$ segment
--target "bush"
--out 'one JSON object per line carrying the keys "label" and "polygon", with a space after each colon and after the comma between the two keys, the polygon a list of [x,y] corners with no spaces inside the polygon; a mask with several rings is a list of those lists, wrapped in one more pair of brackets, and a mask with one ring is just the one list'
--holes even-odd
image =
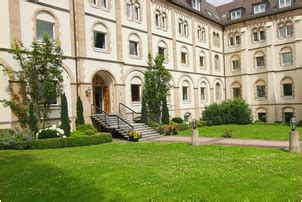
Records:
{"label": "bush", "polygon": [[302,127],[302,120],[301,120],[297,123],[297,127]]}
{"label": "bush", "polygon": [[168,125],[167,127],[166,125],[165,134],[168,135],[176,135],[177,133],[177,129],[175,125]]}
{"label": "bush", "polygon": [[75,123],[77,124],[75,125],[84,125],[85,121],[84,122],[83,108],[83,104],[81,100],[80,96],[77,97],[76,108],[76,114],[77,114]]}
{"label": "bush", "polygon": [[147,124],[148,126],[154,129],[160,128],[158,127],[161,125],[153,121],[149,121]]}
{"label": "bush", "polygon": [[98,133],[97,135],[74,138],[61,138],[49,139],[35,140],[27,142],[23,141],[21,142],[17,142],[14,146],[6,147],[5,145],[1,144],[1,149],[15,149],[19,150],[30,149],[45,149],[60,148],[69,147],[86,146],[99,144],[104,143],[112,142],[112,137],[110,133]]}
{"label": "bush", "polygon": [[206,122],[202,120],[199,120],[197,124],[198,127],[202,127],[206,126]]}
{"label": "bush", "polygon": [[37,137],[37,139],[45,139],[54,138],[58,138],[61,136],[59,135],[58,134],[57,130],[49,129],[45,129],[47,130],[40,130],[42,131],[38,132]]}
{"label": "bush", "polygon": [[79,131],[83,132],[89,130],[95,130],[95,128],[90,124],[80,124],[82,125],[77,125],[76,128],[77,131]]}
{"label": "bush", "polygon": [[274,121],[275,124],[282,124],[282,121]]}
{"label": "bush", "polygon": [[82,133],[86,136],[91,136],[96,134],[97,132],[97,130],[95,129],[89,129],[91,130],[87,130]]}
{"label": "bush", "polygon": [[265,125],[266,123],[260,120],[256,120],[256,122],[255,120],[253,124],[260,125]]}
{"label": "bush", "polygon": [[8,136],[14,136],[15,134],[15,132],[11,129],[0,129],[0,141],[4,141],[4,139]]}
{"label": "bush", "polygon": [[224,132],[223,137],[226,138],[232,138],[233,137],[232,130],[233,129],[225,129]]}
{"label": "bush", "polygon": [[183,119],[180,117],[176,117],[172,119],[173,122],[181,124],[182,122],[183,124]]}
{"label": "bush", "polygon": [[249,106],[244,100],[240,99],[232,99],[234,100],[229,100],[225,101],[220,104],[215,103],[208,106],[202,114],[202,116],[207,125],[212,125],[233,124],[248,124],[252,122],[252,111]]}
{"label": "bush", "polygon": [[62,94],[61,99],[61,126],[60,126],[64,131],[64,135],[66,136],[70,136],[70,131],[71,129],[69,119],[68,110],[68,106],[67,99],[65,95],[65,94],[66,93]]}
{"label": "bush", "polygon": [[84,132],[80,131],[75,131],[71,132],[70,138],[71,137],[84,137],[84,135],[85,137]]}
{"label": "bush", "polygon": [[191,128],[191,125],[190,124],[182,123],[180,124],[176,124],[177,131],[180,131],[187,130]]}

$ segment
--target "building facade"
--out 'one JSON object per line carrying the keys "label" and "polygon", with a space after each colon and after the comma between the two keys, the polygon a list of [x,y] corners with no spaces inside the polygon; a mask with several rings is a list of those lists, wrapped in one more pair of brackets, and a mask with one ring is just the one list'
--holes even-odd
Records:
{"label": "building facade", "polygon": [[[286,122],[291,116],[296,116],[298,120],[302,120],[302,56],[302,24],[302,2],[291,0],[272,0],[266,1],[258,0],[246,1],[242,0],[216,7],[204,1],[196,0],[189,1],[177,0],[166,1],[153,0],[2,0],[0,4],[2,11],[0,21],[1,32],[0,39],[0,65],[17,71],[18,65],[8,52],[14,40],[19,40],[28,48],[33,40],[40,40],[45,32],[60,43],[65,58],[63,62],[64,89],[69,105],[70,119],[75,121],[77,95],[81,97],[84,106],[85,120],[90,121],[91,110],[96,106],[109,113],[118,113],[120,102],[137,111],[141,110],[141,96],[144,83],[143,74],[147,66],[148,54],[162,54],[165,58],[165,65],[172,75],[170,95],[168,101],[171,117],[181,117],[188,120],[201,117],[201,112],[207,105],[240,96],[247,101],[253,110],[254,118],[269,122],[278,121]],[[13,99],[18,90],[17,82],[14,77],[9,77],[1,71],[0,76],[1,99]],[[17,120],[11,110],[0,105],[0,128],[14,128],[17,124]],[[51,121],[57,122],[60,112],[60,100],[56,99],[51,106]]]}

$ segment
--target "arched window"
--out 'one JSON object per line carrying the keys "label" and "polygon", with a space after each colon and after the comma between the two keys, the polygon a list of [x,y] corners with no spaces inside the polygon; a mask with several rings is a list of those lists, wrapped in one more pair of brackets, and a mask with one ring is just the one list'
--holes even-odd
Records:
{"label": "arched window", "polygon": [[197,35],[198,41],[203,42],[205,42],[205,29],[203,27],[199,26],[197,28]]}
{"label": "arched window", "polygon": [[288,124],[290,121],[290,119],[294,117],[294,108],[290,107],[286,107],[282,109],[282,112],[283,122]]}
{"label": "arched window", "polygon": [[282,98],[288,99],[289,98],[293,98],[294,96],[294,83],[293,79],[289,77],[286,77],[281,80],[281,94]]}
{"label": "arched window", "polygon": [[231,90],[233,98],[240,98],[242,97],[242,93],[241,90],[242,92],[241,84],[238,82],[233,82],[231,86]]}
{"label": "arched window", "polygon": [[255,62],[255,66],[257,69],[264,68],[265,68],[265,63],[266,65],[265,60],[265,54],[261,51],[257,51],[259,52],[256,52],[254,56]]}
{"label": "arched window", "polygon": [[128,20],[139,22],[140,22],[141,17],[140,14],[141,16],[140,10],[141,6],[140,8],[140,3],[138,2],[133,3],[132,1],[127,1],[126,5],[127,9],[127,16]]}
{"label": "arched window", "polygon": [[164,41],[160,40],[162,41],[159,41],[158,46],[158,54],[162,55],[165,59],[165,62],[167,62],[168,58],[168,49],[167,45]]}
{"label": "arched window", "polygon": [[107,28],[102,24],[101,23],[97,23],[93,28],[93,42],[95,50],[107,50],[108,48],[107,42],[108,40]]}
{"label": "arched window", "polygon": [[183,33],[183,23],[182,19],[179,19],[178,25],[179,31],[179,35],[182,35]]}
{"label": "arched window", "polygon": [[217,54],[216,56],[215,54],[214,61],[215,70],[218,71],[220,70],[220,58]]}
{"label": "arched window", "polygon": [[267,122],[267,110],[264,108],[258,108],[256,111],[258,119],[259,120],[263,122]]}
{"label": "arched window", "polygon": [[167,16],[165,12],[163,12],[162,15],[162,28],[163,30],[167,30]]}
{"label": "arched window", "polygon": [[108,1],[106,0],[100,0],[101,6],[103,9],[108,9]]}
{"label": "arched window", "polygon": [[278,33],[279,39],[288,38],[292,37],[293,33],[293,25],[291,21],[287,21],[287,22],[284,23],[284,22],[279,23],[278,26]]}
{"label": "arched window", "polygon": [[233,71],[239,71],[241,68],[241,64],[240,57],[237,55],[235,55],[231,57],[231,66]]}
{"label": "arched window", "polygon": [[292,49],[288,47],[283,48],[280,52],[281,64],[281,66],[285,66],[292,65],[293,63]]}
{"label": "arched window", "polygon": [[55,40],[56,36],[55,35],[55,21],[54,17],[47,12],[40,12],[36,17],[36,40],[41,41],[43,40],[43,36],[46,35],[48,35],[49,39],[54,40]]}
{"label": "arched window", "polygon": [[189,82],[185,80],[182,85],[182,100],[185,101],[189,101],[190,99],[190,87]]}
{"label": "arched window", "polygon": [[256,90],[255,88],[256,94],[256,100],[265,100],[267,96],[267,90],[265,81],[261,80],[257,80],[259,81],[256,81],[255,86]]}
{"label": "arched window", "polygon": [[208,100],[207,95],[207,91],[208,91],[206,82],[202,82],[200,88],[200,97],[201,103],[203,103],[207,102],[207,98]]}
{"label": "arched window", "polygon": [[199,64],[200,68],[205,69],[206,69],[206,67],[205,54],[202,50],[199,55]]}
{"label": "arched window", "polygon": [[220,83],[218,81],[215,85],[215,97],[216,101],[221,101],[222,99],[222,87]]}
{"label": "arched window", "polygon": [[138,77],[134,77],[131,81],[131,101],[134,102],[140,102],[141,100],[142,83],[142,80]]}
{"label": "arched window", "polygon": [[134,4],[134,16],[133,20],[137,21],[138,23],[140,20],[140,5],[138,2]]}
{"label": "arched window", "polygon": [[188,65],[188,51],[186,47],[182,47],[181,50],[181,64],[186,65]]}
{"label": "arched window", "polygon": [[158,10],[156,10],[155,15],[155,24],[157,28],[160,28],[161,26],[161,22],[160,11]]}
{"label": "arched window", "polygon": [[188,37],[188,25],[187,21],[184,21],[183,26],[183,31],[184,31],[183,35],[186,37]]}
{"label": "arched window", "polygon": [[129,53],[130,57],[139,58],[140,58],[142,54],[141,51],[141,41],[137,34],[131,34],[129,38]]}
{"label": "arched window", "polygon": [[251,40],[255,43],[257,42],[261,42],[265,41],[266,37],[265,29],[264,27],[260,27],[258,28],[254,28],[252,31],[252,39],[254,40]]}
{"label": "arched window", "polygon": [[239,32],[235,32],[237,33],[230,33],[229,36],[229,45],[230,47],[235,46],[236,46],[240,45],[241,41],[241,37]]}

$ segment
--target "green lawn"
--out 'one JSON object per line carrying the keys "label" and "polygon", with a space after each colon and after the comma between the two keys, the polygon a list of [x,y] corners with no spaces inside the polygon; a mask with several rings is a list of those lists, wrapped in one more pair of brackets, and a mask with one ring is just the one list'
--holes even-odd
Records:
{"label": "green lawn", "polygon": [[[290,127],[285,125],[279,124],[281,125],[271,125],[267,124],[263,125],[252,124],[248,125],[229,125],[211,126],[207,126],[199,128],[199,135],[203,137],[222,137],[224,130],[228,128],[233,130],[233,138],[259,139],[278,140],[288,140],[288,135],[290,131]],[[185,131],[181,131],[177,134],[179,135],[184,136],[191,136],[192,134],[192,130],[187,130]],[[300,139],[302,139],[302,127],[297,128],[297,129],[300,133]]]}
{"label": "green lawn", "polygon": [[234,201],[241,201],[251,199],[255,201],[285,201],[302,199],[301,190],[302,186],[302,156],[275,149],[221,146],[209,146],[193,147],[186,144],[158,143],[126,143],[117,142],[108,144],[86,147],[45,150],[19,151],[0,151],[1,192],[0,199],[4,201],[69,201],[73,200],[78,201],[131,201],[152,200],[156,201],[177,200],[204,200],[215,201],[219,200]]}

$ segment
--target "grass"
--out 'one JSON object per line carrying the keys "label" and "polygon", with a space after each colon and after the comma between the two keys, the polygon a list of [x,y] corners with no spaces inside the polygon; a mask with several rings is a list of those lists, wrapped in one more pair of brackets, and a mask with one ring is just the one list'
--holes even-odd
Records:
{"label": "grass", "polygon": [[121,201],[136,201],[149,200],[158,201],[175,200],[179,201],[186,200],[196,201],[201,200],[215,201],[220,200],[232,201],[236,200],[241,201],[249,199],[255,201],[284,201],[301,199],[302,175],[301,171],[302,163],[302,155],[274,149],[220,146],[211,146],[193,147],[186,144],[158,143],[126,143],[116,142],[107,144],[85,147],[44,150],[18,151],[0,151],[1,175],[1,193],[0,198],[4,201],[72,201]]}
{"label": "grass", "polygon": [[[257,139],[278,140],[288,140],[289,137],[290,127],[285,125],[280,124],[276,125],[263,124],[251,124],[249,125],[229,125],[211,126],[207,126],[199,128],[199,132],[200,136],[205,137],[222,137],[223,134],[225,129],[232,129],[233,134],[233,138]],[[180,131],[177,135],[184,136],[191,136],[192,134],[192,130],[186,130],[184,131]],[[300,139],[302,139],[302,127],[298,127],[297,129],[300,133]]]}

